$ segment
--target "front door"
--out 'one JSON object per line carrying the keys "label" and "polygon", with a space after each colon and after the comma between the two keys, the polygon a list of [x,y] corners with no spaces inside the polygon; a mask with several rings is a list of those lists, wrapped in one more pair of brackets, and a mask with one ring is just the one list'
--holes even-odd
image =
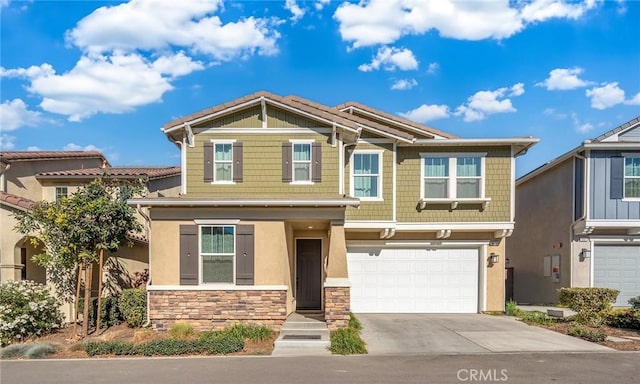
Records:
{"label": "front door", "polygon": [[296,309],[301,310],[320,310],[322,305],[321,292],[321,288],[322,244],[320,239],[296,239]]}

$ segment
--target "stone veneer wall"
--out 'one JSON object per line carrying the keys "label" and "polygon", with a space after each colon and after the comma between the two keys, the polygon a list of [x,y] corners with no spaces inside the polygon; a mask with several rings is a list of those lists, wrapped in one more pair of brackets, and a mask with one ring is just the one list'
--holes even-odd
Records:
{"label": "stone veneer wall", "polygon": [[324,287],[324,294],[325,298],[324,301],[325,321],[328,327],[331,331],[341,328],[347,327],[350,316],[350,287]]}
{"label": "stone veneer wall", "polygon": [[221,329],[231,324],[240,323],[270,326],[275,332],[279,330],[287,315],[286,302],[286,290],[151,290],[149,294],[149,312],[153,330],[167,330],[175,323],[188,323],[193,325],[196,329],[204,331],[214,329]]}

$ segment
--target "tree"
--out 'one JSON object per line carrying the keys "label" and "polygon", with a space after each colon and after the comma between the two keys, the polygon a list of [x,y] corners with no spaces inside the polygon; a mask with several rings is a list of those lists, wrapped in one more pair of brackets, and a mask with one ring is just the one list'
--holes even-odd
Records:
{"label": "tree", "polygon": [[19,212],[15,214],[17,221],[16,230],[44,243],[44,253],[33,256],[34,262],[46,268],[49,279],[61,298],[68,299],[75,295],[76,311],[74,324],[77,323],[78,304],[83,270],[85,287],[83,315],[83,336],[88,335],[88,318],[91,294],[93,263],[98,262],[99,274],[97,330],[100,330],[100,321],[102,286],[101,277],[105,251],[116,252],[123,242],[132,245],[129,235],[143,230],[132,208],[127,205],[127,199],[142,192],[142,180],[128,182],[102,177],[80,188],[70,196],[53,202],[40,202],[26,212]]}

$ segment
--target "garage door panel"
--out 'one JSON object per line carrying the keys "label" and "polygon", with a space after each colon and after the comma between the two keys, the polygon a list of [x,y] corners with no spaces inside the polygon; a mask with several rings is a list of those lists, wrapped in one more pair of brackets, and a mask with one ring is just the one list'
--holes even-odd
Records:
{"label": "garage door panel", "polygon": [[640,246],[636,245],[623,245],[603,244],[595,246],[593,259],[594,279],[594,286],[616,289],[620,291],[615,305],[620,306],[628,306],[628,300],[633,297],[640,295]]}
{"label": "garage door panel", "polygon": [[351,295],[351,308],[353,312],[386,313],[476,313],[478,308],[478,249],[429,249],[353,248],[348,250],[348,264],[350,277],[352,282]]}

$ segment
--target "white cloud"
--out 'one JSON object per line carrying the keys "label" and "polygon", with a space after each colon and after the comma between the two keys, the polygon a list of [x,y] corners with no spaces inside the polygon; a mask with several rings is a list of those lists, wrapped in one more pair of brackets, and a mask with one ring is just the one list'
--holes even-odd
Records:
{"label": "white cloud", "polygon": [[296,0],[286,0],[285,3],[285,9],[289,11],[292,15],[290,19],[294,22],[295,22],[301,19],[305,14],[305,10],[301,8],[300,7],[297,3]]}
{"label": "white cloud", "polygon": [[437,62],[433,62],[429,64],[427,70],[427,74],[431,74],[431,75],[435,74],[439,70],[440,66]]}
{"label": "white cloud", "polygon": [[29,91],[42,97],[41,108],[49,112],[68,116],[69,121],[78,121],[98,113],[121,113],[129,111],[136,107],[160,101],[163,94],[173,88],[170,82],[176,77],[204,68],[202,63],[194,61],[181,52],[170,56],[162,56],[151,62],[137,54],[116,54],[112,56],[93,55],[81,57],[75,67],[66,73],[58,75],[53,71],[30,71],[19,68],[11,71],[15,73],[22,73],[30,82]]}
{"label": "white cloud", "polygon": [[9,5],[10,1],[11,0],[0,0],[0,7],[5,7]]}
{"label": "white cloud", "polygon": [[0,150],[11,150],[15,148],[15,138],[16,137],[5,134],[0,134]]}
{"label": "white cloud", "polygon": [[576,113],[572,113],[571,116],[575,130],[581,134],[585,134],[593,130],[594,126],[590,123],[586,122],[581,122]]}
{"label": "white cloud", "polygon": [[418,63],[412,51],[406,48],[382,47],[377,51],[375,58],[374,56],[371,63],[363,64],[358,67],[359,71],[367,72],[380,69],[381,67],[387,71],[393,71],[397,69],[405,71],[410,70],[414,70],[418,68]]}
{"label": "white cloud", "polygon": [[557,119],[565,119],[569,116],[565,113],[560,113],[555,110],[556,109],[550,108],[546,108],[543,112],[543,114],[549,116],[553,117]]}
{"label": "white cloud", "polygon": [[51,65],[47,63],[37,66],[32,66],[28,68],[22,68],[6,69],[0,66],[0,77],[5,77],[14,78],[25,77],[29,78],[52,75],[56,72]]}
{"label": "white cloud", "polygon": [[633,97],[625,101],[625,104],[630,105],[640,105],[640,92]]}
{"label": "white cloud", "polygon": [[207,0],[180,2],[169,0],[134,0],[127,3],[99,8],[78,22],[75,28],[67,32],[67,40],[76,46],[90,52],[99,53],[114,51],[163,51],[168,48],[175,47],[212,56],[215,60],[225,61],[254,54],[270,55],[277,52],[276,41],[280,36],[274,28],[275,20],[250,17],[224,24],[214,13],[221,9],[222,0]]}
{"label": "white cloud", "polygon": [[416,80],[412,78],[410,79],[401,79],[397,80],[392,84],[391,89],[394,90],[407,90],[411,89],[417,85],[418,84]]}
{"label": "white cloud", "polygon": [[592,82],[581,79],[578,77],[585,71],[581,68],[575,67],[573,68],[558,68],[549,72],[549,77],[543,81],[536,84],[536,86],[544,87],[548,90],[570,90],[586,86],[592,84]]}
{"label": "white cloud", "polygon": [[543,0],[521,1],[499,0],[484,2],[461,0],[422,1],[418,0],[371,0],[354,3],[345,2],[338,7],[334,15],[339,24],[339,30],[343,40],[351,43],[353,48],[381,44],[391,44],[406,35],[422,35],[433,29],[437,30],[441,36],[461,40],[505,39],[523,30],[527,25],[555,18],[577,19],[603,0],[585,0],[578,3],[561,0]]}
{"label": "white cloud", "polygon": [[454,115],[458,116],[462,116],[464,121],[469,122],[485,119],[490,114],[514,112],[516,111],[510,99],[506,98],[508,96],[521,96],[524,92],[524,88],[522,83],[518,83],[510,87],[505,87],[492,91],[480,91],[469,97],[466,104],[461,105],[455,110]]}
{"label": "white cloud", "polygon": [[401,116],[410,120],[415,121],[420,123],[424,123],[433,120],[447,118],[450,116],[449,106],[445,105],[431,105],[423,104],[417,108],[409,111],[405,113],[397,113]]}
{"label": "white cloud", "polygon": [[84,146],[78,145],[74,143],[70,143],[66,145],[63,148],[64,151],[97,151],[102,152],[102,150],[94,145],[88,145]]}
{"label": "white cloud", "polygon": [[41,151],[41,148],[40,148],[36,146],[28,146],[26,150],[29,151]]}
{"label": "white cloud", "polygon": [[624,90],[620,89],[617,82],[610,83],[602,83],[600,87],[595,87],[585,91],[585,95],[591,99],[591,108],[602,110],[612,107],[625,101],[625,94]]}
{"label": "white cloud", "polygon": [[325,6],[329,4],[331,0],[317,0],[314,5],[316,10],[320,11],[320,10],[324,9]]}
{"label": "white cloud", "polygon": [[0,126],[4,132],[15,130],[24,126],[36,126],[41,120],[41,116],[40,112],[34,111],[30,111],[22,99],[14,99],[12,100],[3,102],[0,106]]}

